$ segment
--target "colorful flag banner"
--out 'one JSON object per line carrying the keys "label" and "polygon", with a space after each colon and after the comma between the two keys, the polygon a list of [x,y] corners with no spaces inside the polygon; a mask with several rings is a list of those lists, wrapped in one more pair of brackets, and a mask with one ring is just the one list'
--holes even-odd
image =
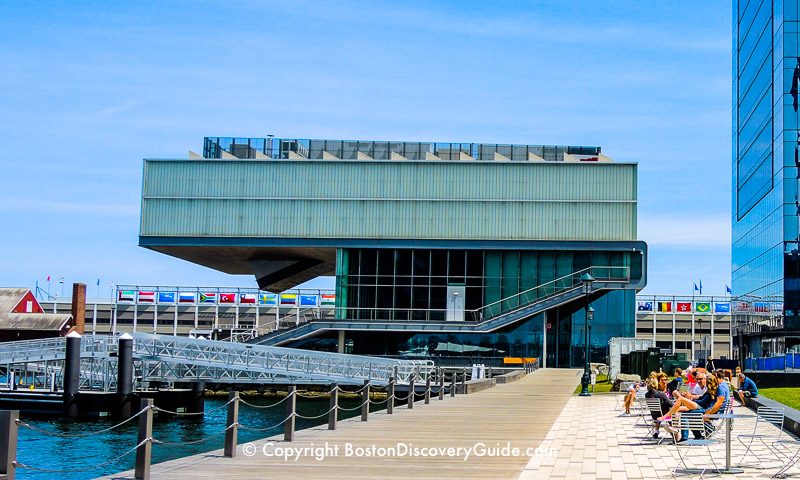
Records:
{"label": "colorful flag banner", "polygon": [[652,311],[653,309],[653,302],[651,301],[642,301],[638,302],[637,310],[640,311]]}
{"label": "colorful flag banner", "polygon": [[255,304],[256,302],[256,295],[254,294],[240,294],[240,300],[239,300],[241,304]]}
{"label": "colorful flag banner", "polygon": [[180,293],[179,294],[179,302],[182,303],[195,303],[196,301],[196,297],[194,293],[186,293],[182,292]]}
{"label": "colorful flag banner", "polygon": [[138,292],[138,301],[141,302],[153,303],[155,300],[155,293],[153,292],[140,292],[142,291]]}
{"label": "colorful flag banner", "polygon": [[334,306],[335,304],[335,295],[327,294],[322,294],[321,297],[321,305],[324,306]]}
{"label": "colorful flag banner", "polygon": [[277,305],[277,295],[275,294],[262,294],[260,295],[259,296],[259,303],[263,305],[269,305],[273,306]]}
{"label": "colorful flag banner", "polygon": [[297,299],[297,295],[293,294],[281,294],[280,301],[281,305],[296,305]]}
{"label": "colorful flag banner", "polygon": [[200,293],[200,303],[216,303],[216,293]]}
{"label": "colorful flag banner", "polygon": [[754,312],[758,312],[765,313],[770,311],[770,308],[769,303],[763,302],[755,302],[754,305],[754,309],[753,307]]}
{"label": "colorful flag banner", "polygon": [[706,302],[702,302],[700,303],[696,303],[696,311],[699,312],[709,312],[711,308],[710,303]]}
{"label": "colorful flag banner", "polygon": [[783,304],[781,303],[771,303],[770,306],[771,311],[776,312],[782,312],[783,310]]}
{"label": "colorful flag banner", "polygon": [[679,312],[691,312],[691,303],[689,302],[678,302],[677,305],[677,309],[675,309]]}
{"label": "colorful flag banner", "polygon": [[173,292],[159,292],[158,297],[158,302],[161,303],[175,303],[175,293]]}
{"label": "colorful flag banner", "polygon": [[671,312],[672,310],[672,302],[658,302],[658,311],[661,312]]}
{"label": "colorful flag banner", "polygon": [[221,293],[220,296],[220,303],[235,303],[235,301],[236,295],[232,293]]}
{"label": "colorful flag banner", "polygon": [[729,313],[730,311],[730,304],[728,303],[715,303],[714,308],[715,312],[720,313]]}
{"label": "colorful flag banner", "polygon": [[134,291],[119,291],[118,294],[118,301],[131,302],[135,301],[134,300],[134,295],[135,295]]}
{"label": "colorful flag banner", "polygon": [[300,295],[300,305],[303,306],[317,306],[318,304],[318,296],[316,295]]}

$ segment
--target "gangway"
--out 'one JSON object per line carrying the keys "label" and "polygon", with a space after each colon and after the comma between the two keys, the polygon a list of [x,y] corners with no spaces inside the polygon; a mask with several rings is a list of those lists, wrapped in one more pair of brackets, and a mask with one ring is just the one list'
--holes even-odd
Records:
{"label": "gangway", "polygon": [[335,307],[335,320],[324,319],[308,321],[287,329],[272,331],[247,341],[259,345],[283,345],[329,330],[349,330],[394,331],[432,333],[485,333],[492,332],[516,322],[528,319],[537,314],[587,295],[580,279],[585,274],[590,274],[595,280],[589,293],[607,290],[631,288],[631,282],[640,280],[631,276],[629,266],[591,266],[475,309],[464,311],[464,321],[449,321],[413,318],[415,314],[429,315],[436,314],[443,316],[444,310],[386,309],[372,309],[360,307]]}
{"label": "gangway", "polygon": [[[397,384],[408,384],[412,378],[425,379],[433,369],[433,362],[422,360],[403,360],[246,344],[162,335],[135,333],[133,337],[133,358],[137,383],[158,382],[165,383],[203,381],[218,383],[321,383],[362,384],[366,379],[375,385],[386,385],[395,374]],[[58,384],[62,379],[66,347],[65,337],[0,343],[0,367],[7,374],[11,371],[23,371],[33,376],[40,375],[43,386],[52,372],[56,374]],[[109,390],[116,384],[116,368],[119,337],[103,335],[86,335],[81,338],[81,388]]]}

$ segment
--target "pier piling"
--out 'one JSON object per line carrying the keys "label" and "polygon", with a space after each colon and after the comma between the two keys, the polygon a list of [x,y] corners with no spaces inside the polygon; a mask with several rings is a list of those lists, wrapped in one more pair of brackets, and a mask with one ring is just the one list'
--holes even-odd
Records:
{"label": "pier piling", "polygon": [[19,410],[0,410],[0,478],[7,480],[14,480],[15,476],[15,469],[14,464],[17,454],[17,441],[18,427],[15,420],[19,418]]}
{"label": "pier piling", "polygon": [[416,372],[412,372],[410,376],[409,385],[409,390],[408,401],[407,405],[408,409],[413,409],[414,405],[415,395],[415,386]]}
{"label": "pier piling", "polygon": [[393,414],[393,409],[395,401],[395,377],[390,377],[389,382],[387,388],[387,411],[386,413],[390,415]]}
{"label": "pier piling", "polygon": [[284,440],[292,442],[294,438],[295,428],[296,398],[296,386],[293,385],[288,387],[287,395],[288,395],[286,411],[286,418],[284,432]]}
{"label": "pier piling", "polygon": [[364,384],[362,392],[361,420],[365,422],[368,421],[369,408],[370,388],[370,380],[364,380]]}
{"label": "pier piling", "polygon": [[328,418],[328,430],[336,430],[337,423],[338,419],[338,384],[334,382],[331,386],[330,398],[330,402],[329,406],[330,410]]}
{"label": "pier piling", "polygon": [[426,388],[424,396],[424,404],[429,404],[430,402],[431,385],[431,381],[430,374],[426,377]]}
{"label": "pier piling", "polygon": [[152,449],[152,443],[153,405],[154,400],[151,398],[142,398],[140,406],[141,409],[147,409],[139,418],[137,446],[136,452],[134,478],[137,480],[149,480],[150,476],[150,472]]}
{"label": "pier piling", "polygon": [[238,429],[239,393],[236,391],[229,392],[225,438],[224,449],[224,456],[232,458],[236,456]]}

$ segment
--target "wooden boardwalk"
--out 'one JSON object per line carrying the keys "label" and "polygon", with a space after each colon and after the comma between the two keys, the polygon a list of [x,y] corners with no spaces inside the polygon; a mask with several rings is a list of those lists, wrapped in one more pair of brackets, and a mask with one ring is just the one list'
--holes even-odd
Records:
{"label": "wooden boardwalk", "polygon": [[[432,397],[429,406],[418,401],[412,410],[396,406],[394,415],[387,415],[382,411],[371,414],[367,423],[354,418],[339,422],[336,432],[327,430],[327,424],[296,432],[295,442],[282,442],[282,435],[254,442],[256,453],[251,456],[244,455],[243,445],[239,445],[236,458],[225,458],[219,450],[152,465],[150,478],[176,480],[281,478],[292,479],[340,479],[367,478],[398,479],[517,479],[531,458],[525,451],[538,447],[567,403],[580,380],[580,371],[572,369],[541,369],[518,381],[468,395],[448,396],[442,401]],[[471,448],[479,442],[487,447],[506,446],[507,442],[521,450],[520,456],[472,456],[465,461],[464,455],[357,457],[344,454],[348,443],[354,448],[397,448],[398,443],[415,448]],[[262,449],[266,442],[274,442],[268,453],[280,447],[301,447],[339,446],[339,454],[318,461],[310,455],[288,460],[264,455]],[[104,479],[133,479],[133,471],[108,476]]]}

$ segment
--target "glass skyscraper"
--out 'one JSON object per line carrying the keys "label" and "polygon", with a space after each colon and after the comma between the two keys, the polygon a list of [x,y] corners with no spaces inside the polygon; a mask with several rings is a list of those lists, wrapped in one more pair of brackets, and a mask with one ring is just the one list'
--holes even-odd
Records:
{"label": "glass skyscraper", "polygon": [[800,303],[800,276],[798,216],[798,162],[796,150],[798,137],[798,119],[796,93],[791,90],[798,60],[798,38],[800,27],[797,1],[735,0],[733,4],[733,26],[732,179],[732,287],[734,295],[783,296],[787,330],[796,329]]}

